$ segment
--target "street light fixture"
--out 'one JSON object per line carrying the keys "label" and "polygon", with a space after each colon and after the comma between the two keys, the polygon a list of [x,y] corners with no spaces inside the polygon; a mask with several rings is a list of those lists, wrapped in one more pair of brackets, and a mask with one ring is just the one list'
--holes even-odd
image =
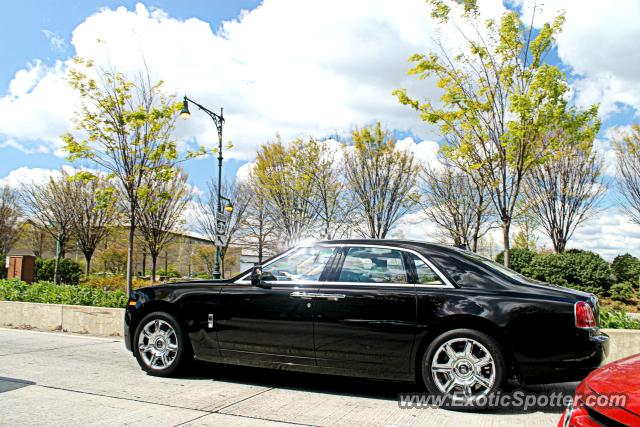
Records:
{"label": "street light fixture", "polygon": [[[211,117],[216,127],[218,134],[219,145],[218,150],[218,167],[217,198],[217,213],[222,213],[222,201],[221,190],[222,168],[223,159],[222,152],[222,132],[224,120],[222,107],[220,110],[220,114],[217,114],[196,102],[190,99],[185,95],[183,99],[183,106],[180,112],[180,117],[186,120],[190,118],[189,103],[192,103]],[[221,279],[220,268],[220,246],[216,244],[215,262],[214,264],[213,279]],[[227,206],[231,206],[230,202]]]}

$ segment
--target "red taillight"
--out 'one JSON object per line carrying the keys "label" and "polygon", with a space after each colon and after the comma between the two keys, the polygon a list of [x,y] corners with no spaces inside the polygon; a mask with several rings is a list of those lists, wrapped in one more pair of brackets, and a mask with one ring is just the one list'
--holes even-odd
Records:
{"label": "red taillight", "polygon": [[581,328],[596,328],[596,323],[594,315],[590,305],[584,301],[580,301],[575,304],[574,313],[575,311],[575,323],[576,327]]}

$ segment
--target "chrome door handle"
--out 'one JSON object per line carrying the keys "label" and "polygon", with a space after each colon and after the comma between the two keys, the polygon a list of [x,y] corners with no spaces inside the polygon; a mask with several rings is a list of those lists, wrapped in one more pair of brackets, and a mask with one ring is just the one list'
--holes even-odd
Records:
{"label": "chrome door handle", "polygon": [[315,295],[314,293],[314,298],[318,299],[322,299],[326,300],[335,301],[342,299],[343,299],[347,296],[343,294],[322,293],[321,293],[316,293]]}
{"label": "chrome door handle", "polygon": [[341,294],[323,293],[295,291],[289,294],[292,297],[304,299],[322,299],[327,300],[336,301],[340,299],[344,299],[347,295]]}
{"label": "chrome door handle", "polygon": [[313,299],[315,294],[313,293],[309,293],[301,291],[295,291],[290,293],[290,296],[295,298],[308,299]]}

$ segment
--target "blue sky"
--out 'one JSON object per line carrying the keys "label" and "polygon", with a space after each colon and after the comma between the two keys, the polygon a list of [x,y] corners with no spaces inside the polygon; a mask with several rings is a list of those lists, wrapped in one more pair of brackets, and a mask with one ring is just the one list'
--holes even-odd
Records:
{"label": "blue sky", "polygon": [[[200,1],[31,1],[5,2],[0,20],[0,118],[0,182],[12,184],[21,179],[36,179],[67,164],[60,150],[59,135],[70,127],[73,95],[63,81],[71,57],[77,54],[113,64],[124,72],[133,72],[140,66],[143,53],[154,77],[165,80],[167,90],[180,96],[184,93],[213,109],[225,107],[225,139],[233,141],[235,149],[225,154],[225,176],[230,178],[255,155],[256,148],[279,132],[283,138],[347,136],[352,129],[379,120],[421,158],[433,159],[438,135],[392,97],[391,91],[401,86],[432,99],[440,94],[432,81],[419,82],[406,75],[406,59],[411,53],[428,51],[434,39],[433,25],[423,0],[392,2],[381,0],[334,0]],[[635,122],[640,106],[640,55],[634,45],[640,34],[640,3],[634,0],[622,0],[612,6],[596,0],[547,0],[537,24],[564,10],[568,21],[549,60],[567,72],[576,104],[583,107],[600,102],[603,126],[598,143],[612,175],[614,166],[609,138],[620,128]],[[608,256],[627,250],[640,253],[640,232],[615,208],[616,196],[612,191],[607,212],[584,226],[576,235],[576,245],[592,248]],[[178,123],[176,135],[179,140],[213,146],[217,138],[209,118],[194,111],[191,121]],[[190,161],[185,165],[192,184],[199,188],[215,173],[215,161],[212,157]],[[481,7],[488,16],[498,17],[505,7],[501,0],[481,0]],[[508,7],[517,7],[527,19],[532,2],[521,0],[509,0]]]}

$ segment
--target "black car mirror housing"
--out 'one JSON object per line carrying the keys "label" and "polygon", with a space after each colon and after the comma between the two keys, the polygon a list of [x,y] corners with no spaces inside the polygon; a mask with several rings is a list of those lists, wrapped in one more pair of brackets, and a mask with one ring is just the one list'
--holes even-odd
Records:
{"label": "black car mirror housing", "polygon": [[263,273],[262,266],[260,265],[255,265],[252,269],[250,276],[252,286],[264,288],[270,288],[269,284],[266,284],[265,280],[273,280],[275,279],[271,273]]}

